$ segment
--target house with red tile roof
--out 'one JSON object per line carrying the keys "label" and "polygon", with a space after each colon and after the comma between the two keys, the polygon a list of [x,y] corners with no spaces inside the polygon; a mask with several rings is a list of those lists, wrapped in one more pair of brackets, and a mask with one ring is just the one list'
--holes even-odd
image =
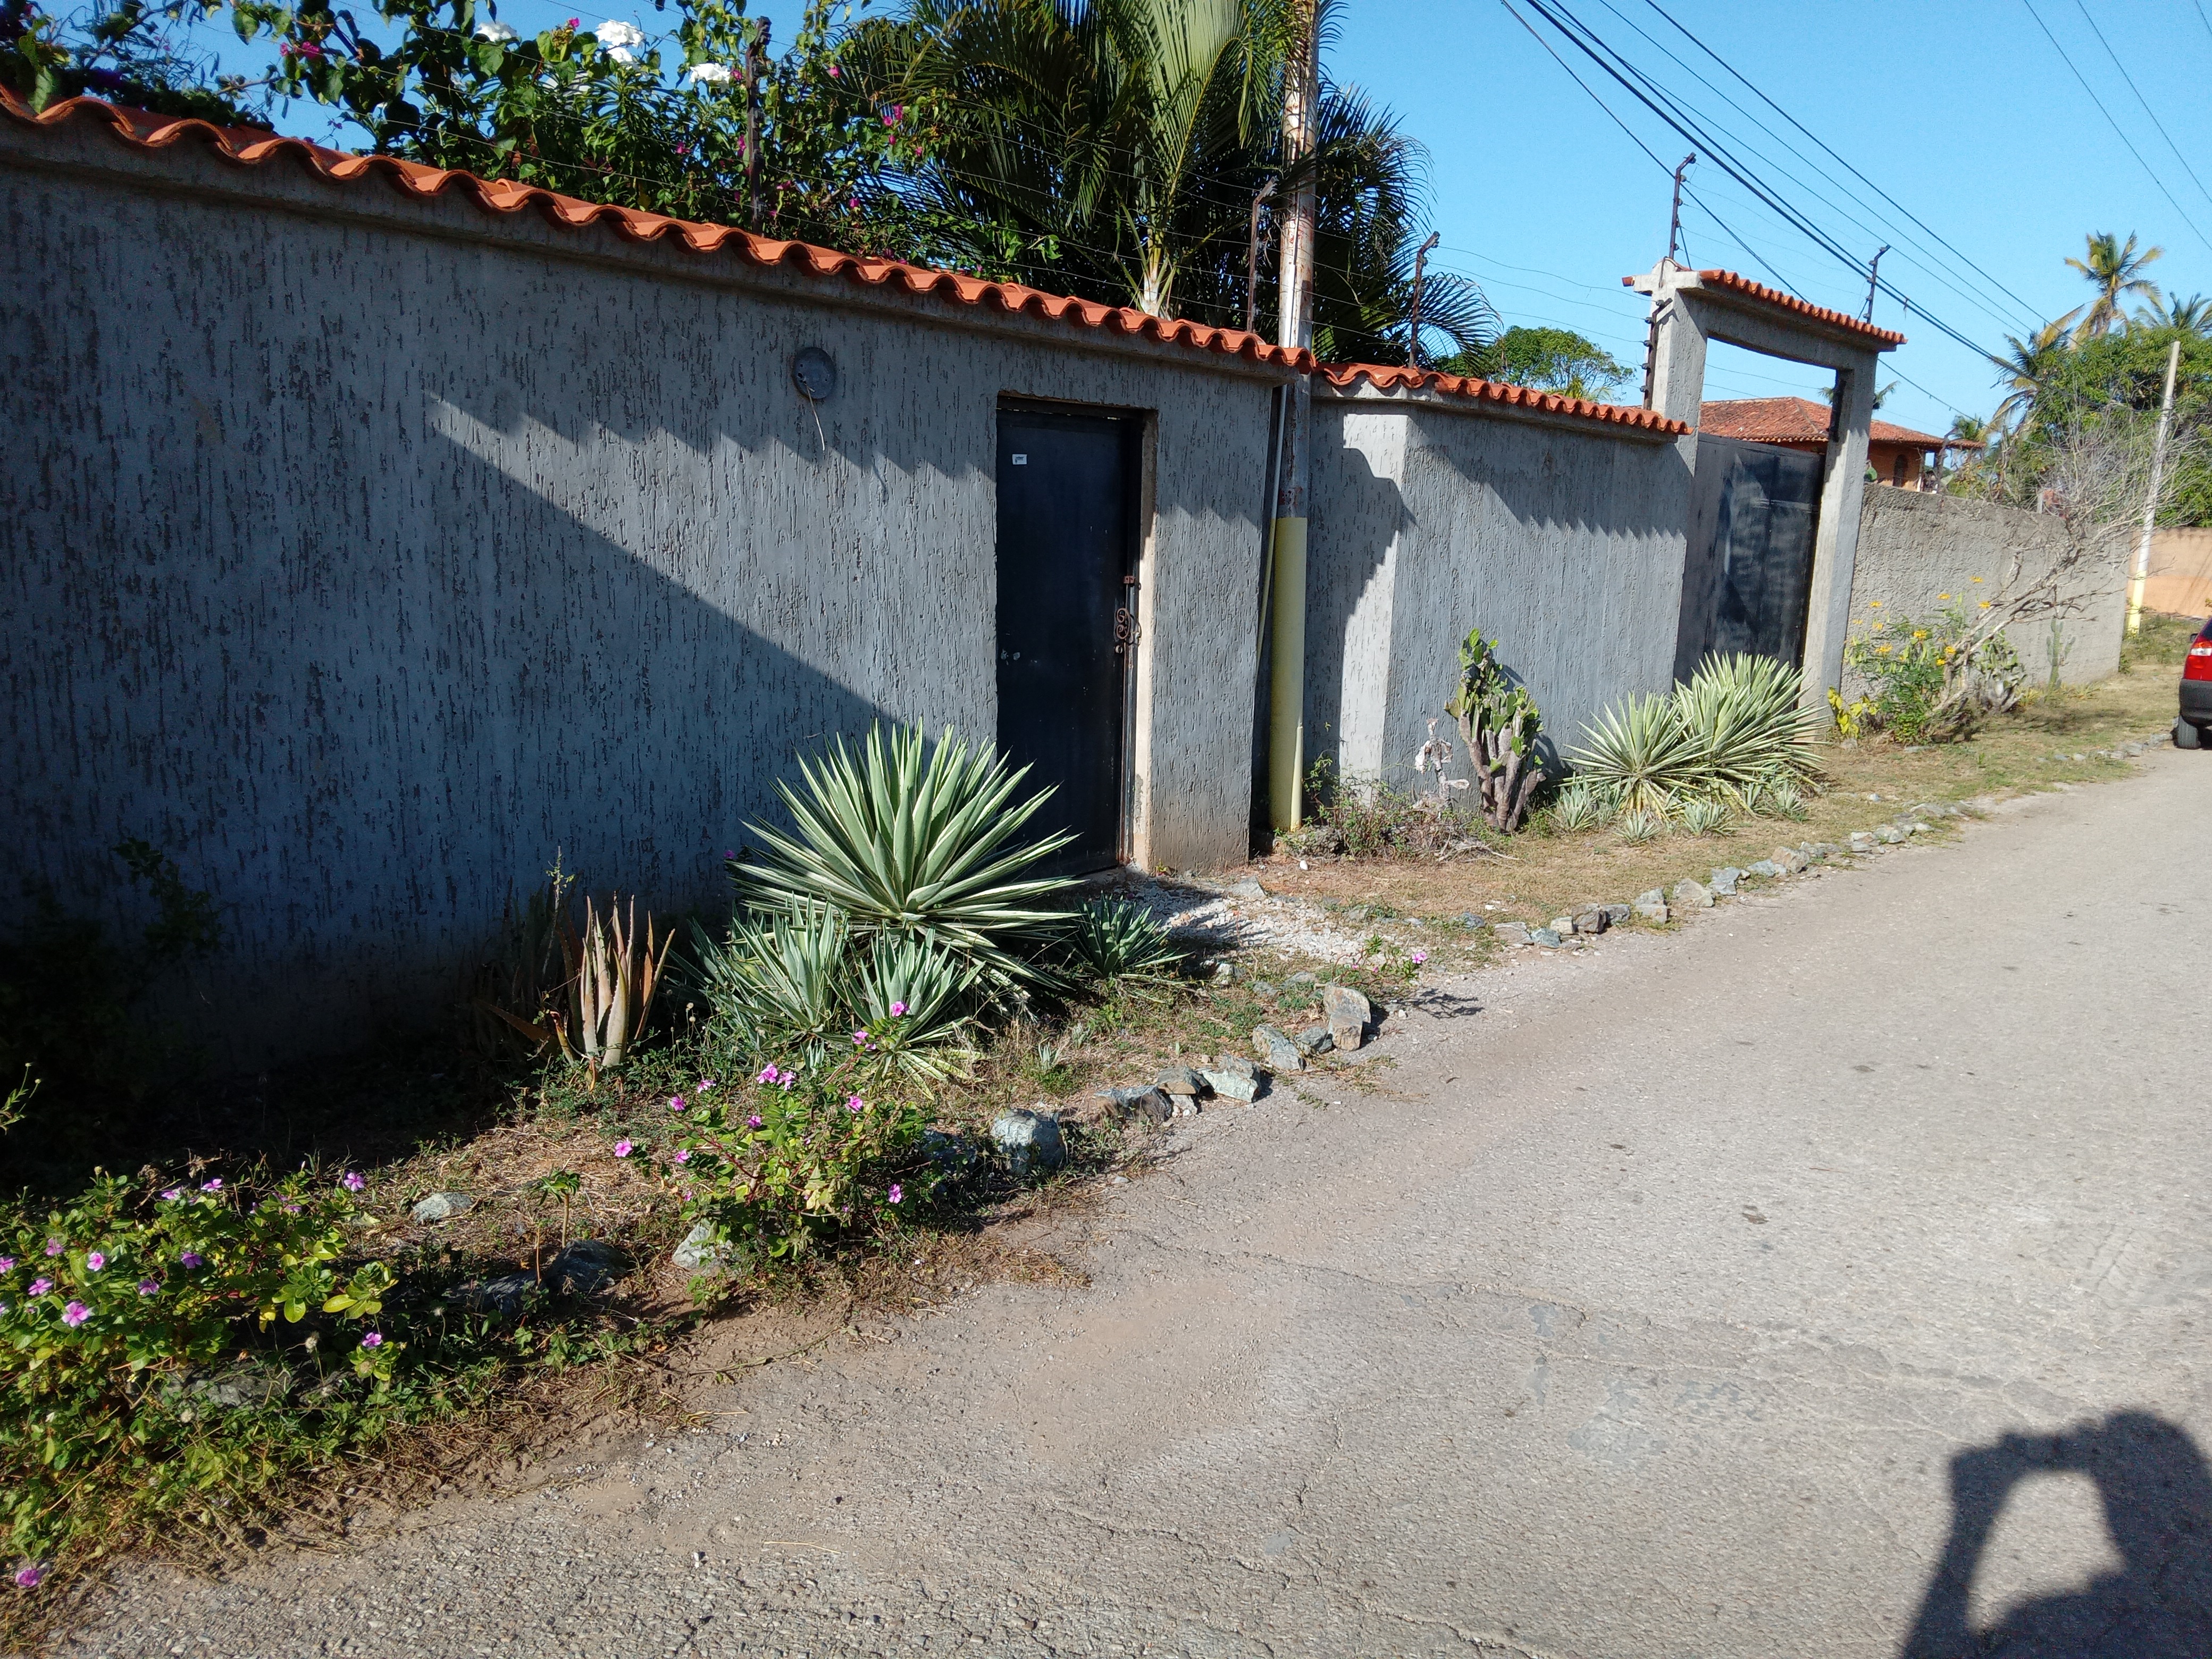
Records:
{"label": "house with red tile roof", "polygon": [[[1715,435],[1811,452],[1825,452],[1831,439],[1832,410],[1824,404],[1793,396],[1703,402],[1697,429]],[[1875,418],[1870,422],[1868,447],[1869,481],[1899,488],[1932,489],[1942,469],[1938,459],[1953,451],[1976,452],[1979,443],[1937,436]]]}

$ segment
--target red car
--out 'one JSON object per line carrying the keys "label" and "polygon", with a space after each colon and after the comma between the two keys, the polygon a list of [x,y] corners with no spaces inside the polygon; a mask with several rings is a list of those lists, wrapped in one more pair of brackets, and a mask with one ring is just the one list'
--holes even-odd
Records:
{"label": "red car", "polygon": [[2189,647],[2185,659],[2179,692],[2179,716],[2172,732],[2176,747],[2189,749],[2209,747],[2207,732],[2212,728],[2212,619],[2209,619]]}

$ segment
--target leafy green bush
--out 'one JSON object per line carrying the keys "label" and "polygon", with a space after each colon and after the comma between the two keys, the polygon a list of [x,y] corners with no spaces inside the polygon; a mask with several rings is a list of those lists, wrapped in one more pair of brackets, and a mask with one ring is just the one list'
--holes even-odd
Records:
{"label": "leafy green bush", "polygon": [[664,1166],[684,1189],[687,1219],[708,1224],[714,1239],[743,1257],[791,1260],[804,1256],[825,1240],[868,1231],[927,1196],[935,1179],[919,1152],[928,1116],[912,1102],[874,1094],[866,1059],[871,1046],[899,1042],[902,1016],[892,1016],[876,1027],[851,1032],[849,1057],[831,1064],[787,1068],[770,1063],[747,1084],[710,1085],[671,1100]]}
{"label": "leafy green bush", "polygon": [[[1972,643],[1975,629],[1963,605],[1953,604],[1923,621],[1901,614],[1873,617],[1845,641],[1844,663],[1865,679],[1869,690],[1855,722],[1910,744],[1960,740],[1971,735],[1989,714],[2014,707],[2026,671],[2002,632]],[[1884,609],[1878,600],[1868,607],[1871,612]]]}

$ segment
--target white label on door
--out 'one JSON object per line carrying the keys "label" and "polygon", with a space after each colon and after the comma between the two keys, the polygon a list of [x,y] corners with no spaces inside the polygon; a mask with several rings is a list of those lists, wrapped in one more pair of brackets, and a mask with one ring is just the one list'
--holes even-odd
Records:
{"label": "white label on door", "polygon": [[1028,456],[1024,453],[1017,453],[1011,457],[1012,464],[1015,465],[1027,465]]}

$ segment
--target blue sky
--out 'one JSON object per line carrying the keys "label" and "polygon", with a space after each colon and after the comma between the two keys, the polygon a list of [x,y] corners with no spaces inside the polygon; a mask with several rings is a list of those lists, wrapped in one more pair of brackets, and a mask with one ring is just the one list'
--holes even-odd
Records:
{"label": "blue sky", "polygon": [[[2087,285],[2063,264],[2091,230],[2132,231],[2167,251],[2151,273],[2171,295],[2212,290],[2212,198],[2186,169],[2212,182],[2212,0],[1567,0],[1573,15],[1732,134],[1735,154],[1858,259],[1889,241],[1882,272],[1899,290],[1977,345],[1991,349],[2080,302]],[[1329,70],[1376,94],[1429,149],[1438,265],[1479,280],[1507,323],[1570,326],[1640,365],[1642,304],[1618,279],[1651,265],[1665,249],[1670,167],[1692,147],[1544,24],[1524,0],[1514,6],[1659,158],[1655,164],[1498,0],[1342,0]],[[1866,283],[1707,159],[1692,170],[1686,222],[1691,260],[1782,283],[1814,302],[1857,312]],[[1910,337],[1887,361],[1897,384],[1882,417],[1940,433],[1957,410],[1986,416],[1997,399],[1989,364],[1885,295],[1874,316]],[[1818,373],[1726,348],[1714,352],[1709,396],[1822,395]],[[508,0],[500,15],[526,33],[574,14],[593,24],[610,14],[665,27],[648,3],[601,12],[550,0]],[[1882,203],[1670,26],[1670,16],[1900,205]],[[327,113],[301,105],[284,125],[321,137]],[[1755,125],[1691,76],[1692,67],[1761,118]],[[1785,150],[1770,131],[1781,131],[1833,179]],[[794,7],[766,7],[786,35]]]}

